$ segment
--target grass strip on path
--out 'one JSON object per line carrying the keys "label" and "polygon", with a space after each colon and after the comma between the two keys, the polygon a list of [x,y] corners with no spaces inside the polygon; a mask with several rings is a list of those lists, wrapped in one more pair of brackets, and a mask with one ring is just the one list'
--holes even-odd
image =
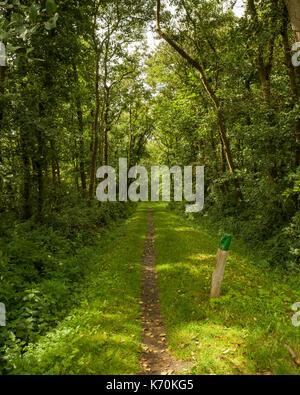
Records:
{"label": "grass strip on path", "polygon": [[263,270],[248,262],[246,258],[235,253],[234,244],[230,252],[226,267],[221,298],[210,301],[209,295],[211,276],[215,267],[218,243],[215,238],[189,225],[186,220],[167,210],[164,204],[153,204],[155,232],[155,248],[162,312],[166,324],[169,344],[175,356],[181,359],[193,360],[192,374],[300,374],[300,369],[293,361],[284,345],[287,344],[300,356],[300,328],[292,325],[291,318],[294,313],[291,308],[292,304],[300,300],[300,290],[294,288],[292,282],[277,276],[270,270]]}
{"label": "grass strip on path", "polygon": [[139,368],[141,333],[140,296],[141,258],[147,230],[147,218],[148,212],[147,205],[140,205],[134,216],[118,229],[114,230],[114,234],[110,234],[109,244],[104,255],[99,246],[95,245],[94,256],[95,263],[93,270],[85,283],[85,288],[82,292],[82,300],[78,307],[74,308],[58,326],[44,336],[35,344],[30,344],[22,358],[18,357],[13,361],[14,367],[10,373],[18,374],[136,374]]}

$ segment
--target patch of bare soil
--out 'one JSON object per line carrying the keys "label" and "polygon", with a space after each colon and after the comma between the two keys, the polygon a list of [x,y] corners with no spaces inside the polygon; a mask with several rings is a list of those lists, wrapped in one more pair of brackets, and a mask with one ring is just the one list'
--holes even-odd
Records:
{"label": "patch of bare soil", "polygon": [[142,340],[143,354],[141,360],[141,370],[138,374],[147,375],[164,375],[177,374],[181,373],[188,368],[188,364],[182,361],[176,360],[167,349],[166,331],[160,311],[159,294],[157,283],[157,275],[155,263],[154,234],[154,227],[152,210],[149,207],[148,226],[148,232],[144,248],[144,252],[142,262],[142,282],[141,286],[142,292],[141,298],[142,304]]}

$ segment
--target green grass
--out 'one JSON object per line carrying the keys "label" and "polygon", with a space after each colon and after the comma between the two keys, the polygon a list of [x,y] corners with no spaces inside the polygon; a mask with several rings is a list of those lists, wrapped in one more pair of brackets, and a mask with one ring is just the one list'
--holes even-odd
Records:
{"label": "green grass", "polygon": [[82,293],[80,305],[73,309],[57,327],[40,338],[38,342],[30,344],[22,358],[17,357],[10,362],[12,368],[10,373],[15,374],[135,374],[139,369],[141,331],[140,308],[140,265],[147,227],[147,206],[140,206],[135,215],[118,229],[113,231],[106,247],[107,253],[103,254],[99,247],[96,243],[94,250],[94,267],[84,284],[85,288]]}
{"label": "green grass", "polygon": [[237,244],[233,243],[227,263],[221,298],[210,301],[209,296],[211,276],[215,266],[216,253],[219,240],[193,227],[184,219],[166,210],[165,204],[154,205],[155,241],[159,287],[161,291],[162,312],[166,322],[170,347],[177,357],[193,361],[192,374],[300,374],[300,368],[295,365],[284,346],[286,342],[299,356],[300,352],[300,328],[292,326],[291,319],[293,313],[291,309],[292,304],[300,300],[300,288],[295,286],[295,281],[280,277],[270,270],[259,268],[250,263],[247,258],[241,255]]}
{"label": "green grass", "polygon": [[[155,245],[162,312],[166,323],[170,348],[177,358],[194,362],[190,374],[299,374],[300,370],[291,359],[283,344],[287,343],[299,356],[300,352],[300,329],[291,324],[291,305],[300,299],[300,291],[292,279],[279,277],[277,273],[253,265],[240,251],[237,244],[233,242],[226,268],[221,298],[210,301],[209,295],[211,275],[214,269],[218,239],[194,227],[184,219],[167,210],[164,204],[153,204],[155,231]],[[139,370],[141,343],[140,289],[141,259],[147,228],[147,204],[141,204],[133,217],[110,234],[105,251],[96,242],[94,250],[94,268],[85,282],[85,287],[78,306],[73,308],[58,325],[35,343],[31,343],[22,357],[10,357],[11,373],[17,374],[136,374]]]}

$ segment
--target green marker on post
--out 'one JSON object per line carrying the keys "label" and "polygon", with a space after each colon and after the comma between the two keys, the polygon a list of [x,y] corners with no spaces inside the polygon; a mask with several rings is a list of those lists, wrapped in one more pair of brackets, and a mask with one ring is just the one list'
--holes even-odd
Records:
{"label": "green marker on post", "polygon": [[226,262],[230,246],[232,239],[232,235],[225,233],[223,233],[219,246],[217,254],[217,258],[216,267],[214,272],[212,276],[211,287],[211,295],[210,293],[211,298],[215,298],[220,296],[222,283],[223,281]]}
{"label": "green marker on post", "polygon": [[229,251],[230,246],[232,239],[232,235],[224,233],[222,235],[221,241],[219,247],[222,251]]}

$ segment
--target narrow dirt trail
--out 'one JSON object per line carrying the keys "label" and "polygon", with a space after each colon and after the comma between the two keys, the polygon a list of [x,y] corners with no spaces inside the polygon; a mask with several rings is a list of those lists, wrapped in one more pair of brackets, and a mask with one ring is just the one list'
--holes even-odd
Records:
{"label": "narrow dirt trail", "polygon": [[157,275],[155,263],[154,234],[154,227],[153,216],[151,207],[149,207],[148,224],[148,231],[146,241],[144,247],[144,252],[142,262],[142,280],[141,289],[142,293],[141,297],[142,307],[142,346],[144,351],[141,360],[141,370],[138,374],[147,375],[155,375],[174,374],[179,373],[188,368],[187,363],[176,360],[167,349],[166,332],[160,311],[159,294],[157,283]]}

